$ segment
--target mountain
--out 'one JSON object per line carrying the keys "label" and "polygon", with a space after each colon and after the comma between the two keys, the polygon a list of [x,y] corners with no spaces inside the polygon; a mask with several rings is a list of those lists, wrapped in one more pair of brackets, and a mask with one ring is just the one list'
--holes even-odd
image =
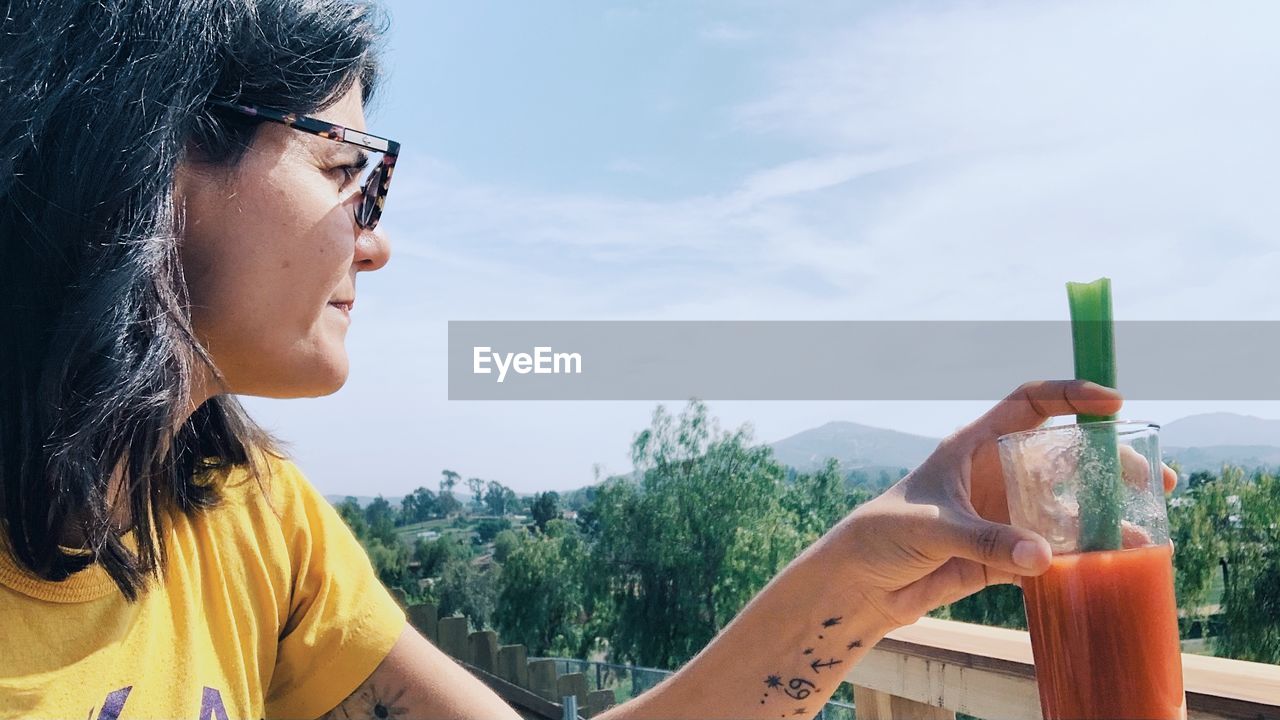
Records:
{"label": "mountain", "polygon": [[1280,420],[1267,419],[1231,413],[1218,412],[1193,415],[1165,424],[1161,430],[1161,445],[1171,447],[1253,446],[1267,446],[1280,448]]}
{"label": "mountain", "polygon": [[850,422],[836,421],[804,431],[770,444],[776,458],[781,462],[803,472],[819,469],[829,457],[835,457],[843,470],[894,468],[912,468],[921,463],[939,443],[937,439]]}
{"label": "mountain", "polygon": [[[1193,415],[1170,422],[1161,428],[1161,446],[1165,461],[1177,461],[1185,474],[1204,469],[1217,473],[1225,463],[1250,469],[1262,467],[1280,468],[1280,421],[1230,413],[1219,412]],[[914,468],[930,454],[938,443],[937,439],[849,422],[830,422],[819,427],[804,431],[770,444],[779,461],[804,473],[820,468],[827,457],[836,457],[844,471],[862,470],[874,475],[882,468]]]}
{"label": "mountain", "polygon": [[1174,447],[1162,448],[1162,455],[1166,462],[1176,462],[1184,474],[1204,470],[1216,473],[1225,465],[1239,466],[1248,470],[1259,468],[1280,468],[1280,447],[1270,446],[1230,445],[1184,448]]}

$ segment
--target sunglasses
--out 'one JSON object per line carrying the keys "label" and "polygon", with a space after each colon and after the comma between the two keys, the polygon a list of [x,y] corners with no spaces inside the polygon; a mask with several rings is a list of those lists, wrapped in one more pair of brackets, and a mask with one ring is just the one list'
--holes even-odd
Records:
{"label": "sunglasses", "polygon": [[210,105],[254,117],[281,123],[293,128],[331,140],[351,144],[381,153],[381,159],[375,163],[368,163],[361,186],[362,197],[355,209],[355,218],[360,227],[370,230],[376,227],[381,215],[400,147],[398,142],[365,133],[311,117],[250,105],[245,105],[221,101],[211,101]]}

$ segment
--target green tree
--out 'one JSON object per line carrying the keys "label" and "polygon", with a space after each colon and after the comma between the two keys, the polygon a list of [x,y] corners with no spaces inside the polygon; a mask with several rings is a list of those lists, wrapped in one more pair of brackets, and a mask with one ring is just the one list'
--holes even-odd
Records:
{"label": "green tree", "polygon": [[462,511],[462,505],[450,491],[442,491],[436,498],[437,511],[440,517],[448,517]]}
{"label": "green tree", "polygon": [[1174,544],[1175,590],[1179,608],[1183,610],[1189,622],[1203,618],[1203,610],[1209,603],[1214,576],[1220,572],[1222,559],[1227,555],[1227,542],[1230,531],[1228,501],[1225,483],[1216,483],[1216,477],[1208,472],[1198,471],[1191,475],[1188,492],[1169,508],[1170,534]]}
{"label": "green tree", "polygon": [[466,480],[466,484],[471,494],[471,505],[473,509],[479,509],[483,507],[483,497],[485,486],[485,481],[477,477],[473,477]]}
{"label": "green tree", "polygon": [[400,515],[400,524],[408,524],[426,521],[436,516],[438,508],[435,495],[429,490],[424,487],[419,487],[402,499]]}
{"label": "green tree", "polygon": [[368,525],[368,534],[370,538],[375,538],[388,547],[400,544],[395,532],[396,520],[395,508],[381,495],[380,495],[364,509],[365,519]]}
{"label": "green tree", "polygon": [[650,427],[637,435],[632,445],[633,462],[641,481],[615,477],[598,489],[594,505],[596,530],[591,567],[603,570],[591,585],[588,604],[597,612],[615,658],[652,666],[676,667],[701,649],[778,570],[804,547],[781,500],[785,474],[767,446],[752,446],[749,427],[722,434],[708,419],[705,405],[693,400],[676,421],[659,405]]}
{"label": "green tree", "polygon": [[821,469],[813,473],[797,473],[783,493],[781,500],[783,506],[791,515],[797,529],[807,545],[825,533],[858,505],[871,499],[872,495],[864,488],[850,488],[840,473],[837,461],[831,457]]}
{"label": "green tree", "polygon": [[533,522],[539,531],[545,531],[547,522],[554,518],[558,518],[560,513],[559,504],[560,499],[559,494],[553,491],[534,494],[530,511]]}
{"label": "green tree", "polygon": [[384,544],[379,538],[371,537],[363,544],[381,581],[389,587],[399,587],[406,590],[415,589],[408,571],[408,564],[410,557],[409,549],[401,542],[395,541],[391,544]]}
{"label": "green tree", "polygon": [[452,536],[443,536],[430,540],[420,538],[416,540],[412,553],[412,558],[419,563],[419,572],[422,577],[437,577],[443,572],[444,568],[451,560],[458,559],[469,561],[472,557],[472,553],[469,548]]}
{"label": "green tree", "polygon": [[529,533],[523,529],[511,528],[500,531],[494,539],[494,560],[500,564],[504,564],[517,547],[529,537]]}
{"label": "green tree", "polygon": [[496,589],[499,572],[493,567],[482,570],[475,565],[471,558],[451,557],[444,565],[439,579],[433,587],[439,610],[442,617],[459,613],[468,618],[476,629],[490,628],[496,601]]}
{"label": "green tree", "polygon": [[555,534],[538,533],[513,541],[507,551],[498,586],[496,618],[497,629],[505,641],[526,644],[533,654],[582,654],[584,630],[584,577],[586,570],[586,548],[576,529],[563,522]]}
{"label": "green tree", "polygon": [[440,494],[448,493],[452,494],[453,489],[457,484],[461,476],[457,473],[451,470],[446,469],[441,472],[442,477],[440,483]]}
{"label": "green tree", "polygon": [[357,538],[363,540],[368,534],[368,525],[365,519],[364,513],[355,497],[347,496],[336,508],[339,514]]}
{"label": "green tree", "polygon": [[1227,524],[1226,571],[1223,601],[1223,630],[1212,642],[1216,655],[1271,664],[1280,663],[1280,525],[1280,480],[1268,473],[1258,471],[1251,482],[1244,481],[1242,470],[1225,468],[1220,481],[1227,496]]}
{"label": "green tree", "polygon": [[476,525],[476,532],[481,543],[487,543],[493,541],[499,533],[510,528],[511,524],[509,520],[505,518],[483,518]]}
{"label": "green tree", "polygon": [[501,516],[514,511],[518,503],[518,498],[513,490],[496,481],[488,481],[483,494],[483,502],[490,514]]}

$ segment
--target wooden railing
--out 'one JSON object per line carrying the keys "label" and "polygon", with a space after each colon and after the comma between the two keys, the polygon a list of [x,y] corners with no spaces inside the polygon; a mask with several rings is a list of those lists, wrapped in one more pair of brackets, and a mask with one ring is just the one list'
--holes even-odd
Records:
{"label": "wooden railing", "polygon": [[[887,635],[845,678],[853,685],[858,720],[953,720],[957,712],[993,720],[1041,720],[1030,641],[1026,632],[927,618]],[[1187,654],[1182,655],[1189,720],[1229,718],[1233,720],[1280,720],[1280,666]]]}
{"label": "wooden railing", "polygon": [[[957,712],[988,720],[1042,720],[1028,633],[925,617],[884,637],[844,679],[854,686],[854,702],[858,720],[955,720]],[[438,618],[433,605],[417,605],[407,608],[411,622],[438,647],[472,671],[528,718],[561,718],[561,698],[576,695],[580,714],[589,718],[615,704],[612,690],[588,691],[587,678],[581,673],[557,674],[554,660],[529,660],[524,645],[501,645],[493,631],[469,632],[466,618]],[[1280,666],[1187,654],[1182,655],[1189,720],[1280,720]]]}

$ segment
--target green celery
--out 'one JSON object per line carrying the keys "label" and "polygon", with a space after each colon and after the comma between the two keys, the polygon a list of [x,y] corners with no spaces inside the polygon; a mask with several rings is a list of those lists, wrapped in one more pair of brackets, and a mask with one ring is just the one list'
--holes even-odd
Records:
{"label": "green celery", "polygon": [[[1106,432],[1086,431],[1081,457],[1081,485],[1078,499],[1080,510],[1080,551],[1114,550],[1122,548],[1121,527],[1123,480],[1114,426]],[[1070,308],[1076,378],[1115,388],[1116,371],[1110,280],[1104,277],[1091,283],[1066,283]],[[1102,422],[1115,419],[1114,415],[1100,416],[1080,414],[1076,417],[1079,424]]]}

